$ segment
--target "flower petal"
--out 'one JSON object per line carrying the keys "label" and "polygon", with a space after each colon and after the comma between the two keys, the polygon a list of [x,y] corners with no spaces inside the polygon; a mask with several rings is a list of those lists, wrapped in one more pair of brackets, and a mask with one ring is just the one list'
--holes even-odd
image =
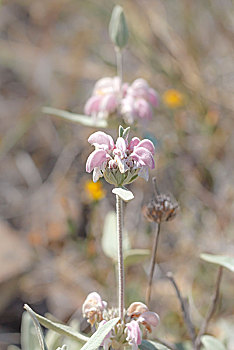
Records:
{"label": "flower petal", "polygon": [[98,149],[98,150],[93,151],[89,156],[86,163],[86,171],[90,173],[95,167],[98,167],[102,165],[107,159],[109,155],[107,154],[105,150]]}
{"label": "flower petal", "polygon": [[109,114],[114,112],[116,109],[118,104],[118,100],[116,96],[113,94],[106,94],[106,95],[102,97],[100,104],[100,109],[101,111],[105,111]]}
{"label": "flower petal", "polygon": [[130,150],[133,150],[135,146],[136,146],[140,143],[140,139],[137,137],[133,137],[128,146],[129,151]]}
{"label": "flower petal", "polygon": [[124,155],[127,147],[126,146],[126,140],[125,142],[124,138],[120,137],[119,136],[116,142],[116,149],[120,150],[122,155],[123,157]]}
{"label": "flower petal", "polygon": [[142,165],[146,165],[152,169],[154,169],[155,165],[153,157],[151,153],[148,149],[141,147],[136,147],[131,155],[132,158],[137,161]]}
{"label": "flower petal", "polygon": [[150,311],[147,311],[142,314],[141,315],[138,320],[141,323],[145,323],[153,327],[156,327],[158,324],[160,320],[159,315],[155,313]]}
{"label": "flower petal", "polygon": [[142,147],[148,149],[152,154],[153,156],[155,153],[155,148],[153,143],[148,139],[144,139],[138,143],[137,146],[138,147]]}
{"label": "flower petal", "polygon": [[90,115],[97,114],[99,111],[99,105],[101,100],[100,96],[91,96],[87,101],[84,108],[84,111],[86,115]]}
{"label": "flower petal", "polygon": [[111,136],[101,131],[98,131],[94,133],[88,138],[88,142],[91,144],[95,146],[98,146],[99,148],[111,150],[114,148],[114,142]]}
{"label": "flower petal", "polygon": [[159,100],[157,92],[152,88],[149,88],[148,91],[148,97],[147,95],[148,99],[147,97],[148,100],[151,104],[152,105],[155,107],[157,107],[159,103]]}
{"label": "flower petal", "polygon": [[153,115],[151,107],[149,103],[143,98],[138,98],[135,103],[134,106],[137,114],[139,118],[143,119],[148,120],[152,119],[152,115]]}

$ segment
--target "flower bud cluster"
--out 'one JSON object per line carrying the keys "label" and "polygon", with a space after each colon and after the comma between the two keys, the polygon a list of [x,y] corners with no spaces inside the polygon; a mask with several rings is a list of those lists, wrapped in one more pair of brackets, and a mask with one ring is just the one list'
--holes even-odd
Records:
{"label": "flower bud cluster", "polygon": [[[140,302],[133,302],[125,312],[123,322],[119,321],[107,335],[103,341],[102,345],[104,350],[108,350],[111,346],[112,349],[118,349],[125,345],[130,345],[133,350],[137,350],[142,341],[142,334],[148,332],[152,332],[152,327],[156,327],[159,322],[159,316],[155,313],[150,311],[146,305]],[[87,318],[89,323],[97,328],[101,327],[108,321],[118,316],[118,310],[114,308],[107,308],[107,304],[103,301],[98,293],[94,292],[88,295],[83,305],[83,316]]]}
{"label": "flower bud cluster", "polygon": [[95,85],[91,96],[87,101],[84,108],[84,113],[98,119],[107,119],[112,114],[116,113],[122,117],[126,123],[131,124],[135,121],[140,120],[144,121],[152,119],[153,113],[152,107],[158,107],[158,96],[155,90],[149,86],[145,79],[140,78],[136,79],[130,86],[127,82],[122,84],[119,77],[106,77],[97,81]]}
{"label": "flower bud cluster", "polygon": [[143,177],[147,182],[148,178],[148,168],[152,169],[155,167],[154,158],[155,149],[153,143],[147,139],[141,140],[135,136],[129,143],[128,140],[128,131],[125,135],[121,133],[123,137],[119,136],[115,144],[110,135],[100,131],[93,133],[89,138],[88,142],[95,146],[95,149],[89,156],[86,163],[86,171],[90,173],[93,171],[93,181],[96,182],[100,177],[104,177],[107,182],[116,186],[122,186],[131,183],[139,176]]}

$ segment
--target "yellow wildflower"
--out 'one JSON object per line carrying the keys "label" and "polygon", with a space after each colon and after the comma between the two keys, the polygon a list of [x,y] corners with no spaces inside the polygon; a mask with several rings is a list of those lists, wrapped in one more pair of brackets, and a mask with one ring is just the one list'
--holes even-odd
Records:
{"label": "yellow wildflower", "polygon": [[97,201],[101,199],[105,196],[105,192],[102,185],[100,181],[99,181],[95,183],[94,182],[90,180],[85,183],[85,191],[89,198],[94,201]]}
{"label": "yellow wildflower", "polygon": [[165,91],[165,93],[163,95],[163,100],[164,104],[168,106],[170,108],[176,108],[181,107],[184,103],[184,95],[178,91],[174,89],[172,89]]}

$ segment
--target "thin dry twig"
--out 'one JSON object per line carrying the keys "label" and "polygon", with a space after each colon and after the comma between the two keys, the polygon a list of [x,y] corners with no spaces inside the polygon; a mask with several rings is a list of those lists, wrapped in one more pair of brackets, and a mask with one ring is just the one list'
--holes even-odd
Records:
{"label": "thin dry twig", "polygon": [[152,255],[151,257],[150,270],[150,272],[149,279],[146,294],[146,304],[149,305],[151,294],[152,284],[155,267],[156,261],[156,257],[158,244],[160,233],[160,223],[157,223],[156,226],[155,236]]}
{"label": "thin dry twig", "polygon": [[201,343],[201,339],[202,335],[204,335],[207,329],[209,323],[216,309],[217,304],[219,296],[221,280],[222,276],[223,269],[221,265],[219,268],[217,277],[215,287],[214,293],[213,293],[210,305],[205,318],[204,319],[198,334],[195,341],[195,350],[200,349]]}
{"label": "thin dry twig", "polygon": [[192,323],[189,313],[187,300],[184,298],[182,296],[178,286],[171,272],[167,272],[169,273],[166,273],[166,277],[169,279],[173,286],[176,292],[178,299],[179,299],[182,312],[184,320],[185,323],[189,334],[192,341],[195,347],[196,334],[195,329]]}

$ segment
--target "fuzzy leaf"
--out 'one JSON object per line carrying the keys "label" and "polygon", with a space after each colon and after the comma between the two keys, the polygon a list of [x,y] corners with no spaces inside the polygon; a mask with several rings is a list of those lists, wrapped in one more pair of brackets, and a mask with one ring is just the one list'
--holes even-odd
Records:
{"label": "fuzzy leaf", "polygon": [[106,336],[117,323],[118,322],[120,318],[118,317],[110,320],[102,326],[98,328],[96,332],[90,337],[88,341],[82,348],[82,350],[94,350],[98,349],[102,342]]}
{"label": "fuzzy leaf", "polygon": [[146,249],[131,249],[124,252],[124,263],[126,267],[132,265],[139,263],[141,263],[148,258],[150,254],[150,250]]}
{"label": "fuzzy leaf", "polygon": [[26,350],[31,349],[39,350],[40,349],[36,332],[33,321],[28,312],[24,311],[22,315],[21,328],[21,344],[22,350]]}
{"label": "fuzzy leaf", "polygon": [[161,344],[148,340],[142,340],[142,343],[137,347],[141,350],[168,350],[170,349],[165,346]]}
{"label": "fuzzy leaf", "polygon": [[89,340],[89,338],[83,335],[78,332],[73,330],[71,327],[64,325],[60,323],[54,322],[36,313],[32,310],[31,311],[40,323],[42,325],[46,328],[53,330],[58,333],[62,335],[66,336],[78,342],[83,344]]}
{"label": "fuzzy leaf", "polygon": [[95,121],[91,116],[82,115],[73,113],[67,111],[49,107],[43,107],[42,110],[43,113],[57,116],[70,121],[72,122],[79,123],[85,126],[95,127],[100,128],[106,128],[107,126],[107,122],[104,120]]}
{"label": "fuzzy leaf", "polygon": [[212,336],[208,335],[204,335],[201,337],[201,341],[205,349],[206,350],[226,350],[225,346],[216,338]]}
{"label": "fuzzy leaf", "polygon": [[133,199],[134,199],[134,196],[132,192],[131,191],[124,188],[117,187],[112,190],[112,194],[113,193],[119,196],[123,201],[128,202]]}
{"label": "fuzzy leaf", "polygon": [[226,268],[233,272],[234,272],[234,258],[232,257],[219,255],[207,254],[202,254],[201,253],[200,258],[208,262],[210,262],[216,264],[217,264]]}
{"label": "fuzzy leaf", "polygon": [[43,333],[39,323],[36,317],[34,312],[33,311],[28,305],[24,305],[25,310],[29,313],[30,317],[31,317],[35,327],[39,343],[40,347],[41,350],[48,350],[47,346],[46,345]]}
{"label": "fuzzy leaf", "polygon": [[[106,256],[111,257],[109,258],[113,259],[116,263],[118,255],[117,246],[117,233],[116,214],[114,211],[110,211],[106,216],[105,218],[103,231],[102,240],[102,248]],[[123,239],[123,249],[124,251],[130,249],[130,244],[127,231],[124,230]]]}

